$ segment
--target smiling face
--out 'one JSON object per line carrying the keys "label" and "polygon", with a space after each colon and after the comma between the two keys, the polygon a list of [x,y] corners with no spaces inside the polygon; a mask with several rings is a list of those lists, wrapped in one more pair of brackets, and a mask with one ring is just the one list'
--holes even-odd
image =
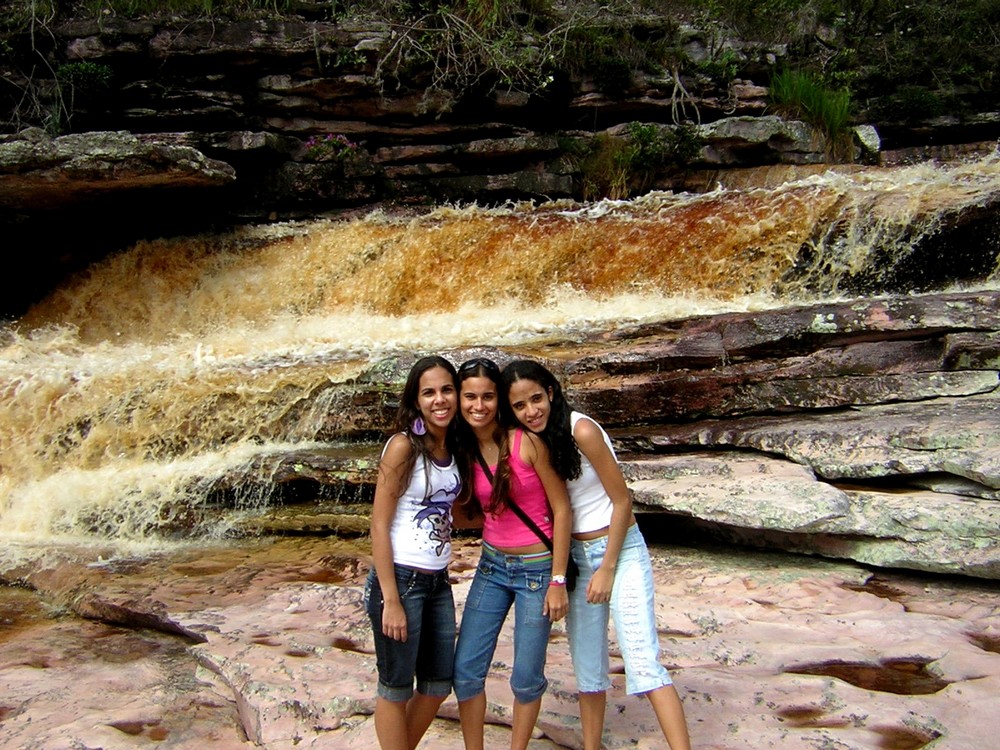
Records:
{"label": "smiling face", "polygon": [[496,420],[498,404],[497,386],[489,377],[469,377],[462,381],[460,397],[461,415],[474,431],[485,429],[492,429]]}
{"label": "smiling face", "polygon": [[509,390],[509,399],[512,412],[517,421],[531,432],[539,433],[545,430],[551,413],[552,390],[544,387],[535,381],[528,379],[521,379],[512,383]]}
{"label": "smiling face", "polygon": [[420,377],[416,405],[422,416],[428,428],[446,430],[457,411],[457,393],[452,375],[442,367],[434,367],[424,372]]}

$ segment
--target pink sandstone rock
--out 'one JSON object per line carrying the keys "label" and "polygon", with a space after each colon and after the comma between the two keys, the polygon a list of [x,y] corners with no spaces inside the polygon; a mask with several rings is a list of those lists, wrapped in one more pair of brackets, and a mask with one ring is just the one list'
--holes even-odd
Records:
{"label": "pink sandstone rock", "polygon": [[[370,629],[360,603],[368,551],[354,543],[314,539],[283,539],[231,549],[200,550],[156,560],[86,567],[70,563],[28,576],[44,598],[121,625],[37,614],[32,621],[6,631],[0,644],[0,740],[1,748],[168,748],[376,749],[372,720],[375,672]],[[922,748],[970,750],[993,747],[1000,728],[996,699],[1000,684],[1000,592],[990,583],[870,572],[856,565],[780,554],[653,547],[663,662],[670,668],[683,700],[694,748],[723,750],[753,748]],[[531,748],[580,747],[574,683],[563,623],[554,626],[547,672],[551,682]],[[607,748],[665,748],[650,709],[641,698],[625,696],[621,660],[614,648],[605,741]],[[507,682],[511,651],[509,624],[503,633],[488,686],[488,748],[507,746],[512,697]],[[421,748],[462,749],[454,698],[447,700]],[[453,567],[456,601],[462,605],[473,574],[478,542],[457,542]],[[192,638],[121,627],[129,622],[189,633]]]}

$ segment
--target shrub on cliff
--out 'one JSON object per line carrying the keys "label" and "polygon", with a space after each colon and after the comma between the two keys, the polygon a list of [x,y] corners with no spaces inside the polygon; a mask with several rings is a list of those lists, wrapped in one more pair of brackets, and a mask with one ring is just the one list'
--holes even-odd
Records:
{"label": "shrub on cliff", "polygon": [[652,123],[630,122],[620,136],[603,133],[596,136],[584,152],[580,163],[581,181],[581,192],[585,200],[608,198],[615,200],[624,199],[647,192],[666,166],[682,167],[697,155],[703,145],[691,125],[665,126]]}
{"label": "shrub on cliff", "polygon": [[848,157],[851,145],[849,130],[851,111],[851,93],[845,88],[836,89],[827,86],[815,75],[805,71],[793,70],[783,70],[776,73],[771,80],[770,94],[773,107],[781,114],[807,122],[824,135],[831,156]]}

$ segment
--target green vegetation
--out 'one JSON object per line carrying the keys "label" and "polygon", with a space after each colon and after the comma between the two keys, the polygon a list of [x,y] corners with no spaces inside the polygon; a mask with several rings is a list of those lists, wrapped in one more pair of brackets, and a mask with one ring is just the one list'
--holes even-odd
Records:
{"label": "green vegetation", "polygon": [[99,17],[103,15],[114,15],[128,17],[168,14],[187,16],[203,16],[238,17],[263,13],[274,14],[282,14],[290,12],[293,7],[293,0],[80,0],[80,5],[85,13]]}
{"label": "green vegetation", "polygon": [[361,147],[343,135],[330,133],[323,136],[313,136],[306,141],[303,158],[308,161],[320,162],[329,161],[338,161],[360,151]]}
{"label": "green vegetation", "polygon": [[784,115],[808,122],[825,136],[828,150],[834,155],[849,156],[849,150],[845,154],[843,149],[851,147],[849,134],[851,99],[850,92],[845,89],[831,89],[810,72],[785,70],[777,73],[771,79],[770,95],[774,108]]}
{"label": "green vegetation", "polygon": [[685,5],[690,6],[700,25],[722,30],[724,37],[752,40],[768,45],[796,42],[803,36],[814,32],[817,25],[835,22],[840,6],[845,5],[834,0],[693,0]]}
{"label": "green vegetation", "polygon": [[692,126],[661,126],[656,124],[633,122],[628,125],[626,134],[622,137],[601,133],[595,137],[581,164],[583,197],[587,200],[606,198],[618,200],[646,192],[650,189],[657,174],[666,166],[683,166],[699,152],[701,145]]}
{"label": "green vegetation", "polygon": [[880,120],[896,122],[918,121],[936,117],[944,114],[947,110],[947,103],[945,97],[932,91],[925,87],[909,85],[899,86],[895,92],[875,100],[870,109],[870,113]]}
{"label": "green vegetation", "polygon": [[58,16],[59,12],[57,0],[9,0],[0,3],[0,29],[18,29],[27,28],[33,32],[36,28],[51,22]]}
{"label": "green vegetation", "polygon": [[631,176],[632,160],[632,150],[627,142],[604,133],[596,135],[592,147],[592,151],[582,163],[582,193],[585,200],[591,200],[606,197],[616,200],[627,198],[631,193],[629,184]]}
{"label": "green vegetation", "polygon": [[64,64],[58,67],[56,71],[56,79],[63,86],[81,95],[99,93],[108,89],[112,79],[112,71],[110,67],[104,64],[87,61],[77,61]]}
{"label": "green vegetation", "polygon": [[411,13],[395,20],[392,36],[375,69],[375,78],[382,90],[400,90],[413,81],[425,81],[423,106],[426,111],[446,112],[468,94],[484,95],[498,89],[531,94],[541,93],[554,81],[552,71],[563,55],[568,26],[576,21],[557,22],[548,4],[537,0],[457,0],[450,2],[427,1],[410,4]]}
{"label": "green vegetation", "polygon": [[863,95],[873,100],[926,86],[938,97],[948,99],[961,92],[966,102],[983,107],[995,107],[997,99],[996,87],[1000,79],[1000,4],[992,0],[952,0],[946,3],[926,2],[896,2],[887,3],[888,8],[872,7],[873,21],[869,26],[861,23],[845,29],[846,44],[857,48],[858,64],[863,74],[859,82]]}
{"label": "green vegetation", "polygon": [[725,86],[732,82],[736,77],[740,67],[739,57],[735,51],[727,48],[722,50],[717,54],[697,64],[697,69],[708,77]]}
{"label": "green vegetation", "polygon": [[581,23],[569,29],[562,66],[571,74],[591,76],[600,91],[612,96],[625,95],[633,84],[634,75],[640,71],[659,72],[672,68],[681,57],[677,44],[678,25],[668,18],[658,25],[631,25],[610,23],[602,18],[599,22]]}
{"label": "green vegetation", "polygon": [[709,30],[715,39],[739,39],[747,46],[758,44],[763,50],[778,43],[788,48],[788,65],[810,72],[832,90],[849,87],[860,115],[866,116],[895,111],[902,117],[909,113],[920,116],[919,96],[929,105],[931,99],[914,93],[922,89],[940,102],[962,103],[981,110],[995,108],[1000,70],[1000,4],[994,0],[845,0],[691,0],[681,4],[701,28]]}
{"label": "green vegetation", "polygon": [[8,84],[5,94],[13,89],[17,98],[10,124],[17,128],[26,125],[40,126],[52,135],[58,135],[68,128],[75,114],[91,106],[98,106],[109,90],[113,75],[110,66],[88,61],[80,61],[62,64],[54,70],[44,56],[39,55],[35,68],[19,87],[8,77],[4,82]]}
{"label": "green vegetation", "polygon": [[366,17],[388,23],[392,30],[378,54],[363,55],[350,48],[332,56],[327,69],[362,66],[384,92],[419,91],[427,111],[443,112],[498,90],[545,97],[558,96],[567,81],[587,77],[608,97],[627,93],[641,73],[674,80],[674,125],[699,118],[685,86],[712,84],[725,90],[739,78],[759,82],[775,57],[791,71],[776,74],[775,106],[797,111],[835,141],[850,116],[862,121],[881,117],[898,121],[995,109],[1000,71],[1000,3],[996,0],[699,0],[602,0],[588,4],[550,0],[245,0],[0,0],[0,52],[19,66],[0,83],[13,124],[42,123],[61,129],[83,96],[98,93],[101,76],[81,71],[58,74],[60,67],[71,64],[54,42],[54,25],[73,16],[102,20],[159,16],[180,24],[192,19],[297,17],[310,21]]}
{"label": "green vegetation", "polygon": [[54,130],[60,132],[70,124],[75,114],[90,107],[99,107],[110,88],[113,76],[112,69],[104,64],[87,61],[76,61],[61,65],[55,70],[56,92],[55,100],[59,103],[48,125],[50,131]]}

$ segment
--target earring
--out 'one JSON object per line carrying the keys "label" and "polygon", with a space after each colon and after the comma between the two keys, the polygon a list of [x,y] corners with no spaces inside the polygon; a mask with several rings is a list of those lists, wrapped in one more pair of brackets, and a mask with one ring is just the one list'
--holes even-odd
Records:
{"label": "earring", "polygon": [[415,419],[414,419],[411,425],[411,431],[414,435],[421,436],[426,434],[426,426],[424,420],[419,416]]}

